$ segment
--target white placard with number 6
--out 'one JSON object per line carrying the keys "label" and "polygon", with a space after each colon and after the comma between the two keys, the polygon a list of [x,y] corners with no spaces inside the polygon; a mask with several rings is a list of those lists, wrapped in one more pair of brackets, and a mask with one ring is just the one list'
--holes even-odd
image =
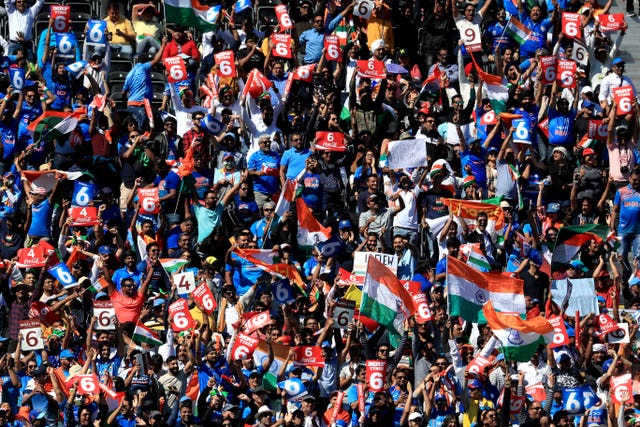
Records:
{"label": "white placard with number 6", "polygon": [[371,0],[361,0],[356,3],[353,12],[354,15],[364,19],[369,19],[375,6],[374,2]]}
{"label": "white placard with number 6", "polygon": [[345,307],[336,307],[334,311],[335,327],[342,329],[346,329],[351,321],[354,319],[354,309]]}
{"label": "white placard with number 6", "polygon": [[21,349],[24,351],[39,350],[44,348],[44,340],[42,336],[42,330],[40,326],[40,322],[36,320],[29,320],[25,321],[21,321],[20,324],[21,324],[20,333],[22,336]]}

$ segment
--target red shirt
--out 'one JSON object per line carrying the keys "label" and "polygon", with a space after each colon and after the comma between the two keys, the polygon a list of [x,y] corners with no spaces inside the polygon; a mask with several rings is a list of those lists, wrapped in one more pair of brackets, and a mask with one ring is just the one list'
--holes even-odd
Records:
{"label": "red shirt", "polygon": [[127,322],[131,322],[136,323],[140,315],[146,298],[144,294],[139,291],[133,299],[114,289],[109,295],[115,309],[116,315],[120,324]]}
{"label": "red shirt", "polygon": [[193,40],[189,40],[182,44],[177,43],[175,40],[173,40],[167,44],[164,50],[162,58],[165,59],[170,57],[174,57],[180,55],[181,53],[189,56],[196,62],[200,61],[201,57],[196,44]]}

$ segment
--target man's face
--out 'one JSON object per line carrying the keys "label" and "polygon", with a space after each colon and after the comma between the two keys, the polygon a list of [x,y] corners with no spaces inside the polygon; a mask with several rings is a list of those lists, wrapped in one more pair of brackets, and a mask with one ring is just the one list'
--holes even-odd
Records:
{"label": "man's face", "polygon": [[448,60],[448,51],[446,50],[441,50],[438,54],[438,59],[441,63],[446,64]]}
{"label": "man's face", "polygon": [[640,186],[640,173],[633,173],[630,177],[630,182],[632,187],[636,189],[638,189]]}
{"label": "man's face", "polygon": [[126,294],[130,296],[136,295],[135,294],[135,283],[131,280],[126,280],[121,283],[121,288],[124,292]]}
{"label": "man's face", "polygon": [[534,21],[537,21],[540,17],[541,14],[541,10],[539,6],[534,6],[531,10],[530,14],[530,18]]}
{"label": "man's face", "polygon": [[[114,5],[110,5],[107,10],[108,15],[111,20],[115,22],[119,19],[119,11],[118,7]],[[18,1],[21,1],[19,0],[16,1],[16,5]]]}
{"label": "man's face", "polygon": [[371,177],[367,179],[368,188],[372,190],[377,190],[378,186],[378,178],[376,177]]}
{"label": "man's face", "polygon": [[368,236],[367,239],[367,245],[370,247],[376,247],[377,245],[377,240],[376,236]]}
{"label": "man's face", "polygon": [[395,238],[393,242],[394,251],[399,252],[403,251],[404,249],[404,242],[402,238]]}
{"label": "man's face", "polygon": [[623,63],[618,63],[612,67],[615,74],[619,76],[621,76],[623,73],[625,68],[625,64]]}
{"label": "man's face", "polygon": [[316,30],[320,31],[323,27],[324,21],[322,17],[315,17],[313,20],[313,26]]}
{"label": "man's face", "polygon": [[191,422],[192,414],[192,408],[191,408],[187,406],[183,406],[180,410],[180,415],[182,419],[185,423]]}
{"label": "man's face", "polygon": [[178,361],[176,360],[172,360],[168,365],[168,369],[171,374],[176,375],[178,372],[179,368]]}

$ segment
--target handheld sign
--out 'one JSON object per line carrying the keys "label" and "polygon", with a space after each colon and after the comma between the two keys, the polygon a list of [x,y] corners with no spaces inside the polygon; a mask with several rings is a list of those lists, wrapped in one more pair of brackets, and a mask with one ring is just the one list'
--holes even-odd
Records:
{"label": "handheld sign", "polygon": [[272,55],[277,57],[288,58],[288,59],[292,58],[291,43],[291,36],[287,34],[273,34],[271,38],[273,45],[272,51]]}
{"label": "handheld sign", "polygon": [[95,185],[90,182],[76,180],[74,183],[74,188],[72,200],[72,204],[75,206],[82,206],[80,207],[88,206],[93,200],[95,193]]}
{"label": "handheld sign", "polygon": [[221,77],[236,77],[237,74],[235,64],[235,56],[233,51],[228,50],[214,54],[214,60],[217,67],[217,74]]}
{"label": "handheld sign", "polygon": [[317,131],[316,134],[316,141],[315,146],[316,150],[324,151],[345,152],[347,148],[344,143],[344,136],[341,132],[337,132]]}
{"label": "handheld sign", "polygon": [[168,80],[170,83],[174,83],[182,81],[187,78],[187,72],[186,67],[182,58],[178,56],[174,56],[176,57],[171,57],[163,59],[165,67],[168,72]]}
{"label": "handheld sign", "polygon": [[97,317],[98,327],[97,329],[104,330],[115,330],[115,325],[114,320],[116,315],[114,307],[112,302],[108,300],[106,301],[99,300],[93,302],[93,315]]}
{"label": "handheld sign", "polygon": [[159,194],[158,187],[152,188],[142,188],[138,189],[138,196],[140,204],[140,212],[143,214],[158,214],[160,207]]}
{"label": "handheld sign", "polygon": [[285,30],[293,28],[293,24],[287,9],[287,6],[282,4],[275,6],[275,10],[279,25],[281,30]]}
{"label": "handheld sign", "polygon": [[346,329],[350,323],[354,320],[355,306],[355,301],[343,299],[339,299],[336,303],[334,311],[334,315],[335,321],[334,326],[335,328]]}
{"label": "handheld sign", "polygon": [[204,280],[200,285],[196,287],[192,294],[193,297],[196,302],[205,313],[209,315],[213,313],[217,307],[217,303],[209,287]]}
{"label": "handheld sign", "polygon": [[50,14],[53,21],[52,30],[57,33],[65,33],[69,31],[69,25],[70,17],[71,13],[70,6],[66,5],[50,5]]}
{"label": "handheld sign", "polygon": [[25,351],[39,350],[44,348],[44,343],[40,321],[32,319],[19,321],[20,327],[20,333],[22,336],[21,349]]}
{"label": "handheld sign", "polygon": [[570,38],[582,38],[582,32],[580,28],[581,22],[581,15],[577,13],[562,12],[562,33]]}
{"label": "handheld sign", "polygon": [[192,293],[196,289],[195,278],[193,271],[186,271],[188,272],[173,274],[173,283],[176,285],[178,294],[184,295]]}
{"label": "handheld sign", "polygon": [[100,20],[89,20],[87,26],[85,38],[85,42],[89,43],[100,44],[106,45],[107,41],[106,33],[107,25],[106,21]]}
{"label": "handheld sign", "polygon": [[232,348],[230,349],[230,353],[232,360],[244,360],[250,358],[253,354],[258,345],[259,340],[243,333],[239,332],[236,337],[233,344]]}
{"label": "handheld sign", "polygon": [[196,324],[191,315],[189,311],[187,301],[184,299],[179,299],[170,305],[168,311],[172,326],[173,332],[179,332],[190,329],[196,326]]}
{"label": "handheld sign", "polygon": [[325,59],[329,61],[335,61],[339,62],[342,61],[342,51],[340,48],[340,41],[338,36],[334,35],[327,35],[324,39],[325,55]]}
{"label": "handheld sign", "polygon": [[613,87],[613,97],[615,102],[617,106],[616,115],[625,115],[630,113],[633,109],[635,102],[633,95],[633,89],[631,86]]}
{"label": "handheld sign", "polygon": [[363,19],[368,20],[370,17],[375,7],[374,1],[370,0],[359,0],[356,4],[353,11],[353,15],[357,16]]}
{"label": "handheld sign", "polygon": [[57,279],[64,288],[68,288],[73,287],[78,285],[78,283],[71,273],[68,266],[63,263],[59,263],[49,269],[48,272]]}
{"label": "handheld sign", "polygon": [[73,207],[69,209],[69,216],[73,221],[71,225],[74,226],[91,226],[98,225],[99,223],[98,211],[96,207],[89,206],[85,207]]}
{"label": "handheld sign", "polygon": [[366,381],[369,385],[369,391],[374,392],[378,392],[383,390],[385,385],[385,378],[386,366],[387,362],[382,360],[366,360]]}

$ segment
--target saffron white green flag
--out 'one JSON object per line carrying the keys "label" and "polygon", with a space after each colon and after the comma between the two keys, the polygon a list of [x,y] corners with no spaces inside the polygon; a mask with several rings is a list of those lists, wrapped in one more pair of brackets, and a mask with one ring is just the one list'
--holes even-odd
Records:
{"label": "saffron white green flag", "polygon": [[449,303],[449,311],[451,316],[459,316],[468,321],[476,323],[485,321],[482,306],[491,300],[498,310],[503,311],[522,313],[526,313],[525,300],[523,290],[523,281],[512,277],[507,273],[482,273],[467,265],[463,262],[453,257],[447,257],[447,265],[446,282],[448,287]]}
{"label": "saffron white green flag", "polygon": [[324,241],[331,237],[331,230],[321,225],[314,216],[301,197],[296,199],[296,204],[298,220],[298,228],[297,237],[298,245],[303,246],[314,246],[319,243]]}
{"label": "saffron white green flag", "polygon": [[541,316],[530,319],[523,319],[519,313],[500,313],[495,311],[491,301],[488,301],[483,308],[483,313],[492,332],[502,343],[505,360],[528,361],[535,352],[539,345],[547,343],[553,339],[554,329],[547,319]]}
{"label": "saffron white green flag", "polygon": [[211,31],[215,31],[216,27],[214,18],[217,17],[216,9],[197,0],[165,0],[165,6],[167,22],[176,24],[182,26],[195,27],[204,32]]}
{"label": "saffron white green flag", "polygon": [[485,255],[482,251],[480,247],[480,243],[468,243],[463,245],[462,245],[460,249],[467,258],[467,265],[470,266],[480,272],[487,272],[491,271],[491,266],[488,260]]}
{"label": "saffron white green flag", "polygon": [[162,340],[150,329],[140,323],[138,323],[135,328],[133,333],[132,340],[138,344],[142,343],[146,343],[153,346],[159,346],[163,344]]}
{"label": "saffron white green flag", "polygon": [[389,328],[390,344],[397,348],[403,329],[405,320],[414,312],[414,304],[408,291],[404,288],[395,274],[373,256],[368,258],[368,260],[360,307],[360,313]]}
{"label": "saffron white green flag", "polygon": [[516,17],[512,16],[506,26],[504,32],[512,38],[519,44],[524,44],[529,37],[532,31],[525,27]]}
{"label": "saffron white green flag", "polygon": [[557,269],[563,267],[573,259],[575,258],[582,247],[591,240],[601,243],[608,240],[609,227],[603,224],[587,224],[576,226],[565,226],[560,228],[557,235],[555,245],[552,256],[552,267]]}
{"label": "saffron white green flag", "polygon": [[170,274],[178,270],[189,262],[188,260],[180,258],[160,258],[160,262],[165,271]]}

